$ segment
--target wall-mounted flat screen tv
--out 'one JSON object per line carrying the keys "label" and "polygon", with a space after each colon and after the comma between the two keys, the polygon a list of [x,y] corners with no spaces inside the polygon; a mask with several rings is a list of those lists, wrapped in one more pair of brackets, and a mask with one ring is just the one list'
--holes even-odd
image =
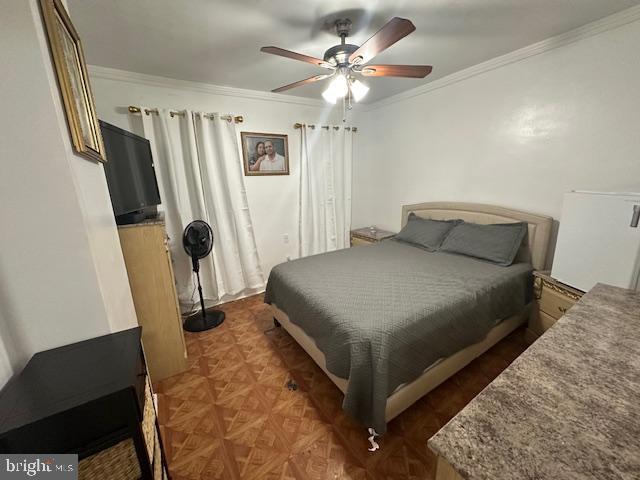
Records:
{"label": "wall-mounted flat screen tv", "polygon": [[104,165],[107,181],[114,212],[118,223],[130,223],[145,218],[144,212],[151,207],[157,206],[161,201],[149,140],[100,120],[101,130],[105,147],[107,161]]}

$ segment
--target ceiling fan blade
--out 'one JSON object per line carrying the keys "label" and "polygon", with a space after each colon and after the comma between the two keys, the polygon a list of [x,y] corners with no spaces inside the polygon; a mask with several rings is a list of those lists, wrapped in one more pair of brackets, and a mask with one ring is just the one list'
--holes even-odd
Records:
{"label": "ceiling fan blade", "polygon": [[389,47],[415,30],[413,23],[409,20],[398,17],[394,17],[354,52],[350,55],[349,60],[350,64],[358,61],[359,64],[363,64],[369,61],[374,57]]}
{"label": "ceiling fan blade", "polygon": [[404,65],[365,65],[360,71],[364,76],[377,77],[396,77],[419,78],[423,78],[430,74],[432,70],[432,66]]}
{"label": "ceiling fan blade", "polygon": [[312,83],[328,78],[332,74],[325,74],[323,75],[316,75],[303,80],[298,81],[272,90],[272,92],[277,93],[291,89],[300,86],[307,84]]}
{"label": "ceiling fan blade", "polygon": [[309,63],[316,65],[323,68],[335,68],[333,65],[320,59],[273,46],[267,46],[260,48],[261,52],[272,54],[292,59]]}

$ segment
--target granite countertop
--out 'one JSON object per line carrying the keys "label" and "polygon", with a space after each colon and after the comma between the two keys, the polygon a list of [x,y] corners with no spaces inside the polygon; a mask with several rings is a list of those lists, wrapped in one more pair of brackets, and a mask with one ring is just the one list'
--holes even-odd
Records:
{"label": "granite countertop", "polygon": [[466,479],[563,479],[640,479],[640,293],[606,285],[598,284],[456,416],[428,441],[429,447],[444,458]]}
{"label": "granite countertop", "polygon": [[140,222],[129,224],[118,225],[118,228],[126,228],[143,226],[156,225],[164,225],[165,223],[164,213],[158,213],[158,215],[150,218],[147,218]]}

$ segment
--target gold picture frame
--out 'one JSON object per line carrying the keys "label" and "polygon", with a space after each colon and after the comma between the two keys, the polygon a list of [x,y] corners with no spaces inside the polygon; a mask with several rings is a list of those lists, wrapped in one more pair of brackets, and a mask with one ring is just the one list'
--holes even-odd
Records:
{"label": "gold picture frame", "polygon": [[[278,134],[251,132],[241,132],[241,138],[244,170],[245,176],[289,175],[288,135],[284,134]],[[259,152],[260,144],[262,144],[262,150]]]}
{"label": "gold picture frame", "polygon": [[76,152],[91,160],[106,161],[105,150],[96,113],[83,51],[80,39],[63,5],[60,0],[40,0],[43,18],[56,75],[63,102],[73,146]]}

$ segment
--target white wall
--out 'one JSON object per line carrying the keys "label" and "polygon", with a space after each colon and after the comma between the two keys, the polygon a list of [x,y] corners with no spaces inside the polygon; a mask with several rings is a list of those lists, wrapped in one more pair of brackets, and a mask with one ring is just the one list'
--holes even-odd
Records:
{"label": "white wall", "polygon": [[121,247],[102,164],[89,161],[77,155],[69,154],[70,164],[76,189],[77,198],[82,212],[86,234],[105,311],[110,330],[114,332],[130,328],[138,324]]}
{"label": "white wall", "polygon": [[[0,331],[0,388],[8,381],[13,373],[14,369],[5,344],[9,339],[3,337],[3,333],[4,332]],[[5,322],[2,316],[2,312],[0,310],[0,325],[4,325]]]}
{"label": "white wall", "polygon": [[[332,110],[320,101],[266,93],[220,87],[205,84],[168,79],[104,68],[92,67],[90,71],[99,117],[108,122],[138,134],[142,133],[139,115],[132,115],[127,110],[128,105],[228,113],[244,116],[244,123],[238,125],[238,131],[277,133],[288,135],[290,163],[290,176],[245,177],[248,200],[255,232],[259,255],[266,279],[273,265],[286,261],[287,256],[294,258],[298,256],[298,205],[300,132],[292,127],[295,122],[324,124],[333,119]],[[284,235],[288,235],[289,243],[284,243]]]}
{"label": "white wall", "polygon": [[4,111],[0,118],[0,219],[0,319],[0,341],[0,385],[12,371],[17,371],[36,352],[133,326],[137,324],[109,200],[102,166],[73,154],[40,17],[38,2],[30,0],[22,2],[4,2],[0,19],[0,49],[4,72],[0,77],[0,103]]}
{"label": "white wall", "polygon": [[410,93],[358,110],[355,123],[359,125],[359,151],[355,158],[353,205],[353,226],[357,227],[372,224],[396,230],[400,227],[401,205],[427,201],[466,201],[502,205],[560,218],[563,192],[574,189],[640,191],[640,20],[447,85],[447,79],[438,82],[445,86],[414,96]]}

